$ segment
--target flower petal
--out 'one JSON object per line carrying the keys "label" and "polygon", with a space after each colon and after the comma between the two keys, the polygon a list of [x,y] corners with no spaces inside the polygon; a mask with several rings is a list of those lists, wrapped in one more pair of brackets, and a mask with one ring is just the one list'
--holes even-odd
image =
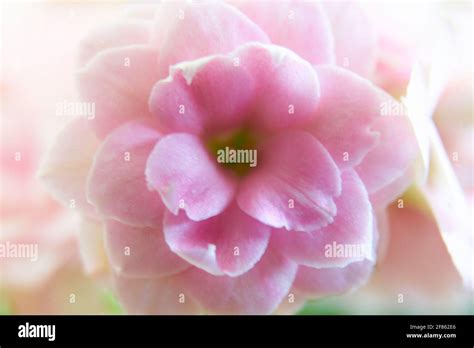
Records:
{"label": "flower petal", "polygon": [[297,265],[275,252],[270,246],[265,254],[255,267],[239,277],[214,276],[197,268],[193,268],[182,273],[181,281],[196,300],[211,313],[222,314],[270,314],[275,310],[290,288],[296,272]]}
{"label": "flower petal", "polygon": [[371,130],[371,125],[381,114],[381,108],[384,102],[398,103],[395,100],[377,88],[368,81],[346,70],[331,66],[318,66],[316,69],[320,84],[321,96],[314,120],[313,132],[319,141],[324,145],[341,169],[349,168],[360,163],[364,157],[377,143],[377,134]]}
{"label": "flower petal", "polygon": [[170,76],[166,79],[161,80],[154,86],[149,101],[151,113],[158,119],[162,128],[166,131],[178,132],[183,131],[196,134],[224,131],[241,125],[249,113],[255,93],[255,85],[254,78],[248,70],[241,66],[236,66],[232,56],[216,56],[188,62],[181,63],[172,67]]}
{"label": "flower petal", "polygon": [[[283,254],[299,264],[312,267],[324,268],[331,267],[343,267],[352,262],[367,258],[371,259],[373,244],[372,207],[368,199],[368,195],[362,182],[353,170],[349,170],[342,173],[342,194],[335,199],[337,214],[333,223],[318,230],[308,233],[281,230],[275,231],[280,249]],[[353,252],[339,256],[336,250],[340,246]]]}
{"label": "flower petal", "polygon": [[196,266],[212,274],[219,275],[239,276],[252,268],[260,259],[267,247],[270,236],[270,227],[262,224],[242,212],[238,206],[234,204],[217,216],[204,221],[196,222],[190,220],[182,213],[177,216],[167,212],[164,222],[164,230],[166,241],[174,252]]}
{"label": "flower petal", "polygon": [[257,88],[256,104],[253,117],[251,121],[258,128],[268,131],[277,131],[307,124],[313,119],[320,97],[320,89],[317,76],[312,66],[288,49],[279,46],[254,44],[238,50],[241,62],[249,70],[256,80]]}
{"label": "flower petal", "polygon": [[340,66],[344,67],[364,77],[370,77],[375,68],[376,52],[376,39],[375,31],[369,17],[359,3],[352,2],[323,1],[323,7],[329,18],[331,28],[334,38],[334,45],[336,57],[336,63]]}
{"label": "flower petal", "polygon": [[91,32],[84,38],[81,41],[79,49],[79,66],[82,67],[98,53],[107,49],[132,45],[146,44],[150,41],[152,25],[148,21],[136,18],[124,18],[119,21],[99,28]]}
{"label": "flower petal", "polygon": [[262,30],[236,9],[224,3],[217,2],[192,4],[183,2],[169,2],[161,4],[157,13],[156,28],[151,40],[159,49],[160,54],[159,65],[159,75],[160,79],[168,75],[168,70],[170,66],[183,61],[192,60],[214,54],[227,53],[245,43],[253,41],[268,43],[268,38]]}
{"label": "flower petal", "polygon": [[464,282],[465,287],[471,290],[474,290],[474,275],[473,260],[474,248],[473,225],[472,220],[470,217],[473,208],[472,203],[467,203],[467,198],[454,171],[449,157],[444,148],[438,133],[432,128],[430,134],[431,156],[429,174],[426,185],[422,185],[420,189],[427,204],[435,220],[452,261],[456,267]]}
{"label": "flower petal", "polygon": [[87,189],[89,201],[95,205],[100,213],[108,218],[112,218],[131,225],[140,226],[161,226],[163,207],[159,194],[148,189],[145,177],[145,169],[148,157],[160,137],[160,133],[154,128],[151,120],[140,120],[127,123],[112,132],[102,144],[96,155],[95,160],[90,172]]}
{"label": "flower petal", "polygon": [[[402,208],[392,205],[387,209],[390,238],[385,256],[377,265],[377,270],[374,274],[371,284],[384,289],[384,293],[388,293],[388,296],[396,296],[402,292],[406,298],[411,298],[421,293],[425,296],[452,296],[462,287],[462,279],[456,268],[445,242],[434,219],[428,214],[410,206],[406,206]],[[472,263],[470,264],[466,253],[461,253],[461,257],[465,256],[463,266],[466,271],[472,272]],[[458,250],[469,250],[469,246]],[[472,261],[472,248],[470,256]],[[469,272],[463,275],[469,276]]]}
{"label": "flower petal", "polygon": [[151,94],[149,103],[152,114],[159,119],[164,131],[182,131],[197,134],[222,132],[240,126],[246,122],[265,130],[281,130],[307,123],[314,115],[319,99],[319,86],[317,77],[311,65],[289,50],[279,46],[256,44],[245,44],[228,55],[218,55],[178,64],[172,67],[170,76],[155,85]]}
{"label": "flower petal", "polygon": [[406,115],[395,115],[383,115],[375,121],[371,127],[372,130],[379,133],[379,141],[376,147],[371,150],[356,168],[359,175],[366,186],[369,194],[375,193],[399,178],[398,182],[400,186],[398,190],[394,190],[392,197],[386,197],[384,201],[390,201],[397,197],[409,184],[409,180],[402,180],[405,174],[409,175],[409,168],[419,154],[419,148],[410,121]]}
{"label": "flower petal", "polygon": [[114,220],[107,220],[106,225],[105,240],[107,252],[111,263],[116,273],[126,277],[135,278],[162,277],[177,273],[189,267],[189,264],[172,252],[166,243],[163,232],[160,228],[142,228],[126,225]]}
{"label": "flower petal", "polygon": [[312,64],[318,64],[333,63],[334,59],[334,52],[333,39],[329,21],[325,12],[317,2],[309,1],[279,1],[274,4],[256,1],[236,1],[232,3],[263,29],[268,35],[272,43],[285,47],[290,49]]}
{"label": "flower petal", "polygon": [[352,262],[343,268],[328,268],[320,269],[303,266],[299,266],[296,278],[294,284],[295,290],[312,297],[320,297],[328,295],[341,294],[365,284],[373,270],[374,262],[367,260]]}
{"label": "flower petal", "polygon": [[340,172],[328,153],[324,148],[311,134],[301,131],[289,131],[275,136],[268,141],[261,150],[260,162],[255,171],[250,173],[241,183],[237,196],[237,202],[243,211],[263,223],[276,228],[284,227],[289,230],[306,231],[311,231],[333,222],[333,217],[336,213],[336,206],[332,197],[339,195],[341,190],[341,183]]}
{"label": "flower petal", "polygon": [[147,46],[136,45],[109,49],[98,53],[85,67],[78,71],[77,75],[79,92],[84,102],[94,103],[95,111],[95,118],[90,123],[97,135],[103,138],[115,128],[128,121],[149,116],[148,105],[148,97],[154,83],[158,80],[157,69],[157,51]]}
{"label": "flower petal", "polygon": [[193,135],[181,133],[175,133],[166,136],[161,139],[150,154],[145,171],[148,184],[160,193],[163,203],[173,214],[177,215],[179,209],[183,209],[191,220],[198,221],[207,219],[222,212],[231,201],[234,195],[235,187],[234,180],[221,171],[216,162],[210,156],[199,139]]}
{"label": "flower petal", "polygon": [[95,216],[95,208],[86,200],[86,182],[90,167],[93,161],[93,157],[99,145],[99,141],[91,131],[88,126],[88,121],[79,119],[71,122],[59,133],[52,148],[47,154],[40,167],[38,174],[42,181],[55,199],[72,208],[77,208],[89,216]]}

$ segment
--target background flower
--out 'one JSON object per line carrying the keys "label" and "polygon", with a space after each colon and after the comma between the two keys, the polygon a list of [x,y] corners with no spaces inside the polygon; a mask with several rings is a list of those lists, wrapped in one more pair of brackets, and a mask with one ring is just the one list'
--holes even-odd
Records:
{"label": "background flower", "polygon": [[[0,243],[7,254],[10,247],[16,249],[23,245],[32,246],[38,254],[17,257],[10,253],[0,257],[0,313],[31,314],[72,314],[101,313],[117,311],[117,307],[107,288],[84,274],[78,246],[77,229],[74,225],[76,217],[72,209],[65,209],[52,199],[38,179],[37,172],[41,156],[47,149],[51,139],[61,126],[68,121],[67,117],[55,113],[56,105],[64,100],[73,100],[75,96],[71,70],[74,65],[75,37],[80,37],[83,26],[89,21],[94,22],[94,16],[100,17],[100,9],[94,8],[91,12],[77,5],[73,12],[69,6],[62,4],[11,4],[2,4],[2,72],[0,92],[2,97],[0,174],[1,188],[0,218],[1,224]],[[48,54],[31,54],[31,52],[44,52]]]}

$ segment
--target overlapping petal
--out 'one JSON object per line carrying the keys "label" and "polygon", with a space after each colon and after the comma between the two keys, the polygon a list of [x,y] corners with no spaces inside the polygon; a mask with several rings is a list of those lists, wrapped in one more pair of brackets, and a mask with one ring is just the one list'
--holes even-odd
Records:
{"label": "overlapping petal", "polygon": [[159,67],[159,79],[168,76],[169,67],[177,63],[196,59],[215,54],[227,53],[248,42],[260,42],[265,43],[269,42],[267,35],[254,23],[236,9],[231,6],[221,2],[205,3],[190,3],[177,1],[179,2],[166,2],[161,5],[157,14],[155,28],[152,38],[152,44],[160,50]]}
{"label": "overlapping petal", "polygon": [[320,93],[318,79],[311,65],[286,48],[272,45],[247,44],[227,55],[218,55],[182,63],[172,67],[170,76],[166,79],[159,81],[154,87],[149,100],[151,112],[160,122],[162,128],[167,132],[188,132],[196,134],[212,134],[249,124],[256,128],[266,131],[275,131],[308,124],[313,117],[317,107]]}
{"label": "overlapping petal", "polygon": [[337,211],[334,197],[339,195],[341,191],[341,181],[339,169],[323,146],[311,134],[301,131],[289,131],[280,134],[267,141],[258,152],[259,161],[256,170],[248,175],[240,184],[237,196],[237,201],[242,210],[251,216],[265,224],[278,228],[284,227],[289,230],[310,231],[327,225],[333,222]]}
{"label": "overlapping petal", "polygon": [[95,215],[95,208],[87,201],[86,194],[86,187],[87,177],[96,151],[99,146],[99,141],[89,129],[88,121],[81,119],[77,119],[68,124],[58,135],[52,147],[48,153],[40,167],[38,175],[54,197],[62,203],[70,207],[79,209],[88,215]]}
{"label": "overlapping petal", "polygon": [[165,241],[164,234],[161,228],[139,227],[130,226],[113,220],[106,221],[105,236],[105,243],[107,252],[111,263],[115,273],[125,277],[134,278],[148,278],[168,276],[179,272],[189,267],[189,264],[171,251]]}
{"label": "overlapping petal", "polygon": [[270,227],[263,224],[243,213],[237,205],[233,204],[225,211],[213,218],[198,222],[188,219],[183,212],[176,216],[168,212],[164,221],[164,229],[166,241],[173,251],[192,264],[212,274],[219,275],[239,276],[251,269],[264,253],[267,247],[270,236]]}
{"label": "overlapping petal", "polygon": [[[353,170],[349,170],[342,173],[342,194],[334,200],[338,209],[333,223],[310,233],[299,233],[294,231],[276,230],[278,245],[283,254],[299,264],[317,268],[338,267],[343,267],[352,262],[367,258],[371,260],[373,245],[372,207],[368,199],[368,195],[362,182]],[[354,251],[346,255],[338,255],[337,249],[340,245],[342,249]]]}
{"label": "overlapping petal", "polygon": [[312,64],[325,64],[334,62],[334,46],[330,23],[326,14],[319,3],[314,1],[279,1],[276,6],[270,6],[266,3],[261,1],[233,1],[232,3],[263,29],[270,39],[273,44],[279,45],[290,49]]}
{"label": "overlapping petal", "polygon": [[236,186],[234,179],[217,168],[217,161],[212,159],[199,138],[190,134],[182,133],[175,133],[163,137],[153,149],[148,159],[145,172],[147,181],[150,187],[159,192],[165,205],[173,214],[177,214],[180,209],[184,210],[189,218],[195,221],[204,220],[221,213],[233,199]]}
{"label": "overlapping petal", "polygon": [[268,314],[273,312],[286,294],[290,288],[296,273],[297,265],[279,254],[270,245],[264,256],[251,270],[238,277],[221,276],[217,277],[196,268],[185,271],[180,277],[180,281],[188,290],[192,297],[196,299],[208,312],[218,314]]}
{"label": "overlapping petal", "polygon": [[148,188],[145,176],[145,170],[148,157],[161,136],[154,126],[153,122],[149,120],[140,120],[127,123],[117,129],[107,137],[96,154],[93,166],[90,171],[87,188],[88,199],[95,205],[100,213],[107,218],[112,218],[131,225],[140,226],[161,226],[164,207],[158,193]]}
{"label": "overlapping petal", "polygon": [[123,47],[118,47],[105,50],[99,53],[77,72],[78,89],[83,101],[94,105],[95,118],[89,122],[97,135],[102,138],[115,128],[128,121],[149,116],[148,105],[148,97],[152,87],[157,80],[157,51],[152,47],[145,45],[131,45]]}

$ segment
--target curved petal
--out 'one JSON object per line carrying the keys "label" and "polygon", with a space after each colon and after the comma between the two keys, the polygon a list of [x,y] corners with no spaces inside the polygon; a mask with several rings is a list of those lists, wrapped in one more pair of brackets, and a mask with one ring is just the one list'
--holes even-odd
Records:
{"label": "curved petal", "polygon": [[474,245],[473,224],[471,216],[473,207],[472,202],[468,203],[466,196],[454,171],[449,157],[444,148],[438,133],[432,128],[430,134],[431,153],[430,170],[426,184],[420,188],[429,209],[432,213],[453,263],[461,276],[464,282],[465,287],[471,290],[474,290],[474,270],[473,263]]}
{"label": "curved petal", "polygon": [[313,132],[319,141],[324,145],[340,168],[344,169],[352,167],[360,163],[364,157],[377,143],[377,133],[371,130],[371,125],[376,119],[381,117],[381,109],[385,104],[394,105],[399,105],[394,99],[373,85],[367,80],[363,79],[349,71],[331,66],[318,66],[316,69],[320,84],[321,96],[319,105],[314,118]]}
{"label": "curved petal", "polygon": [[189,264],[172,252],[166,243],[163,232],[160,228],[142,228],[126,225],[114,220],[108,220],[106,223],[105,242],[108,255],[113,268],[116,273],[122,276],[133,278],[163,277],[177,273],[189,267]]}
{"label": "curved petal", "polygon": [[307,123],[313,116],[319,100],[319,86],[317,77],[311,65],[292,52],[282,47],[272,45],[246,44],[227,55],[213,56],[178,64],[172,67],[170,77],[159,81],[154,87],[149,100],[151,113],[158,118],[164,131],[183,131],[197,134],[222,132],[251,122],[257,127],[267,130],[279,130]]}
{"label": "curved petal", "polygon": [[334,63],[334,48],[333,39],[329,22],[326,14],[319,3],[312,1],[279,1],[274,4],[260,1],[232,1],[233,4],[266,32],[272,43],[289,48],[290,49],[312,64]]}
{"label": "curved petal", "polygon": [[214,54],[227,53],[245,43],[254,41],[268,43],[268,38],[262,30],[236,9],[224,3],[217,2],[205,3],[168,2],[161,4],[157,13],[156,28],[152,36],[152,41],[159,50],[160,54],[159,65],[159,75],[160,79],[168,75],[168,70],[170,66],[183,61],[192,60]]}
{"label": "curved petal", "polygon": [[[396,177],[390,182],[378,190],[370,194],[370,200],[373,206],[380,208],[384,208],[398,197],[400,197],[413,181],[416,174],[416,166],[411,166],[400,176]],[[370,189],[370,185],[368,188],[366,184],[367,189]]]}
{"label": "curved petal", "polygon": [[108,49],[97,54],[88,64],[77,72],[78,88],[83,101],[93,103],[95,112],[95,118],[90,123],[97,135],[103,138],[115,128],[128,121],[149,116],[148,105],[148,98],[154,83],[158,80],[157,69],[157,52],[149,46],[135,45]]}
{"label": "curved petal", "polygon": [[275,231],[279,247],[285,256],[302,265],[321,268],[334,267],[343,267],[352,262],[367,258],[371,260],[373,245],[372,207],[368,199],[368,195],[362,182],[353,170],[349,170],[342,173],[342,194],[334,200],[337,207],[337,214],[332,224],[310,233],[300,233],[282,230]]}
{"label": "curved petal", "polygon": [[183,272],[180,281],[197,301],[211,313],[222,314],[269,314],[275,310],[292,285],[297,268],[296,264],[278,254],[269,246],[264,256],[251,270],[238,277],[214,276],[204,271],[194,268]]}
{"label": "curved petal", "polygon": [[92,164],[94,155],[99,145],[99,141],[91,131],[88,126],[88,121],[82,119],[78,119],[68,124],[57,136],[55,142],[43,161],[39,169],[38,175],[55,199],[72,208],[77,208],[88,215],[95,216],[95,208],[86,200],[86,184],[89,171]]}
{"label": "curved petal", "polygon": [[249,113],[255,93],[256,88],[254,78],[249,71],[241,66],[236,66],[232,56],[216,56],[178,64],[172,67],[170,76],[166,79],[161,80],[154,86],[149,100],[150,110],[153,115],[158,118],[160,125],[164,131],[198,133],[209,133],[217,131],[222,131],[241,125]]}
{"label": "curved petal", "polygon": [[163,314],[168,315],[199,314],[201,310],[198,304],[189,296],[182,286],[177,282],[178,278],[173,276],[162,278],[129,278],[115,275],[115,287],[119,298],[121,302],[128,314]]}
{"label": "curved petal", "polygon": [[374,266],[374,262],[367,260],[352,262],[343,268],[328,268],[320,269],[303,266],[299,266],[297,274],[294,282],[294,286],[296,290],[306,295],[313,297],[319,297],[336,294],[341,294],[365,284],[373,270]]}
{"label": "curved petal", "polygon": [[320,96],[320,88],[318,78],[312,66],[291,51],[283,47],[272,45],[253,44],[242,47],[237,52],[242,65],[248,69],[255,78],[257,85],[256,103],[254,113],[250,121],[258,128],[268,131],[277,131],[308,124],[313,117],[317,109]]}
{"label": "curved petal", "polygon": [[81,68],[98,53],[107,49],[132,45],[146,44],[150,41],[152,27],[151,23],[145,20],[136,18],[123,18],[123,19],[114,23],[99,28],[91,32],[81,40],[79,48],[79,55],[78,64]]}
{"label": "curved petal", "polygon": [[328,16],[334,39],[334,45],[337,64],[350,70],[364,77],[370,77],[375,68],[376,56],[376,40],[375,29],[369,17],[359,3],[351,2],[323,1],[323,7]]}
{"label": "curved petal", "polygon": [[177,216],[167,212],[164,222],[164,231],[166,240],[172,251],[179,255],[194,265],[214,275],[220,275],[239,276],[252,268],[260,259],[266,250],[270,236],[270,227],[262,224],[242,212],[238,206],[234,204],[217,216],[204,221],[196,222],[190,220],[182,213]]}
{"label": "curved petal", "polygon": [[157,142],[160,138],[160,134],[149,120],[140,120],[127,123],[112,132],[105,140],[98,151],[88,179],[87,192],[89,201],[96,206],[98,211],[107,218],[112,218],[131,225],[140,226],[161,226],[164,207],[158,193],[148,189],[145,177],[145,170],[148,157]]}
{"label": "curved petal", "polygon": [[[435,220],[429,215],[419,210],[409,206],[402,208],[392,205],[387,209],[390,238],[385,256],[377,265],[377,270],[374,274],[371,284],[384,289],[384,293],[394,297],[402,292],[408,298],[422,294],[429,297],[448,296],[455,295],[462,286],[462,279],[456,268],[449,251],[440,233]],[[472,248],[470,255],[465,253],[463,268],[472,272],[472,262],[470,265],[468,257],[472,257]],[[469,272],[464,274],[468,276]]]}
{"label": "curved petal", "polygon": [[161,139],[150,154],[145,171],[147,181],[150,186],[160,193],[163,203],[173,214],[177,215],[179,209],[183,209],[191,220],[198,221],[207,219],[222,212],[232,200],[235,190],[235,181],[223,173],[208,153],[199,139],[193,135],[181,133],[175,133],[166,136]]}
{"label": "curved petal", "polygon": [[[359,175],[366,186],[369,194],[374,194],[388,185],[399,179],[392,187],[392,196],[387,195],[390,193],[387,189],[385,195],[385,201],[391,201],[407,187],[409,183],[409,168],[419,154],[419,147],[409,119],[404,113],[396,114],[397,109],[394,108],[392,114],[386,114],[380,117],[372,124],[371,129],[379,133],[379,141],[375,148],[370,151],[356,168]],[[392,104],[396,107],[400,104]]]}
{"label": "curved petal", "polygon": [[333,198],[341,193],[341,182],[340,173],[336,165],[322,145],[309,133],[301,131],[289,131],[275,136],[266,142],[260,152],[258,168],[242,181],[237,194],[237,202],[243,211],[263,223],[276,228],[284,227],[288,230],[305,231],[311,231],[333,222],[333,218],[337,210]]}

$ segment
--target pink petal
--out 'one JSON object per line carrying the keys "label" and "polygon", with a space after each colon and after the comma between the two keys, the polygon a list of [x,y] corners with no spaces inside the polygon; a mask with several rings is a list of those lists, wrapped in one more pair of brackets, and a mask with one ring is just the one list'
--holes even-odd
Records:
{"label": "pink petal", "polygon": [[348,71],[331,66],[316,67],[320,84],[321,98],[314,120],[313,132],[319,140],[324,145],[340,168],[349,168],[361,162],[364,157],[377,143],[377,134],[371,130],[372,123],[381,116],[381,107],[383,102],[396,101],[367,81]]}
{"label": "pink petal", "polygon": [[94,155],[99,145],[99,141],[91,131],[88,126],[88,121],[78,119],[68,124],[58,135],[53,146],[42,163],[39,170],[39,176],[54,198],[71,208],[76,208],[90,216],[95,216],[95,208],[86,200],[86,184],[87,178]]}
{"label": "pink petal", "polygon": [[268,43],[268,39],[261,29],[236,9],[226,4],[217,2],[191,4],[183,2],[168,2],[162,4],[157,14],[156,27],[152,40],[160,52],[159,67],[159,78],[167,77],[169,66],[183,61],[192,60],[214,54],[227,53],[244,43],[254,41]]}
{"label": "pink petal", "polygon": [[115,128],[128,121],[149,116],[147,100],[152,87],[157,80],[157,51],[147,46],[136,45],[109,49],[97,54],[77,75],[79,91],[84,102],[95,103],[95,119],[90,121],[92,127],[100,137],[104,137]]}
{"label": "pink petal", "polygon": [[97,208],[99,212],[108,218],[112,218],[131,225],[140,226],[161,226],[162,216],[164,207],[158,193],[148,189],[145,177],[145,170],[147,159],[155,145],[160,138],[160,134],[153,126],[152,122],[148,120],[140,120],[127,123],[115,130],[108,136],[99,149],[90,173],[88,184],[88,198]]}
{"label": "pink petal", "polygon": [[275,136],[268,141],[258,153],[260,160],[259,164],[254,172],[244,179],[239,188],[237,199],[239,205],[243,211],[263,223],[277,228],[284,227],[289,230],[311,231],[333,222],[333,217],[336,213],[336,206],[332,197],[339,195],[341,190],[340,172],[328,153],[324,148],[311,134],[301,131],[289,131]]}
{"label": "pink petal", "polygon": [[98,53],[107,49],[127,46],[131,45],[146,44],[149,42],[152,28],[151,23],[143,19],[133,18],[124,18],[119,21],[99,28],[91,32],[81,41],[79,49],[79,66],[82,67]]}
{"label": "pink petal", "polygon": [[[371,284],[378,286],[383,286],[384,292],[394,297],[401,293],[408,299],[421,294],[430,297],[455,295],[462,287],[462,278],[456,267],[436,222],[431,215],[411,207],[398,208],[395,204],[387,209],[389,228],[389,242],[385,257],[379,262]],[[467,271],[471,265],[467,256],[463,261],[467,261],[463,266]],[[470,255],[472,261],[472,251]]]}
{"label": "pink petal", "polygon": [[[405,172],[391,181],[380,189],[370,194],[370,200],[373,206],[380,208],[384,208],[398,197],[400,197],[413,181],[415,174],[416,166],[412,166]],[[366,185],[367,189],[371,187]]]}
{"label": "pink petal", "polygon": [[225,209],[234,196],[235,186],[234,180],[226,175],[217,165],[218,163],[209,154],[200,140],[193,135],[181,133],[175,133],[162,138],[150,154],[145,172],[148,184],[160,193],[164,204],[173,214],[177,215],[180,208],[185,210],[188,217],[193,220],[198,221],[207,219],[220,213]]}
{"label": "pink petal", "polygon": [[238,206],[234,204],[217,216],[204,221],[196,222],[189,220],[183,212],[177,216],[167,212],[164,222],[164,230],[166,241],[174,252],[196,266],[212,274],[219,275],[239,276],[252,268],[261,258],[267,247],[270,235],[270,227],[260,223],[242,212]]}
{"label": "pink petal", "polygon": [[263,29],[268,35],[273,43],[290,49],[312,64],[334,63],[334,54],[333,39],[329,22],[325,12],[317,2],[307,1],[280,1],[271,4],[267,2],[251,1],[233,1],[232,3]]}
{"label": "pink petal", "polygon": [[[299,233],[294,231],[278,230],[276,234],[280,250],[288,257],[299,264],[312,267],[324,268],[329,267],[343,267],[352,262],[371,257],[373,245],[372,207],[368,199],[368,195],[362,182],[353,170],[349,170],[342,173],[342,194],[335,199],[337,214],[332,224],[310,233]],[[356,251],[360,251],[360,254],[337,256],[337,254],[328,254],[339,245],[351,247]]]}
{"label": "pink petal", "polygon": [[150,109],[153,115],[157,117],[165,131],[183,131],[197,134],[222,132],[242,125],[246,122],[252,122],[257,127],[269,130],[277,130],[308,123],[314,114],[319,98],[319,86],[317,77],[311,65],[290,51],[281,47],[256,44],[247,44],[226,56],[216,56],[178,64],[172,67],[169,78],[159,81],[153,89],[150,99]]}
{"label": "pink petal", "polygon": [[172,252],[166,243],[163,232],[160,228],[142,228],[126,225],[114,220],[108,220],[106,224],[105,242],[110,261],[116,273],[126,277],[135,278],[160,277],[171,275],[187,268],[190,265]]}
{"label": "pink petal", "polygon": [[168,315],[191,314],[199,314],[201,311],[197,303],[188,294],[183,287],[178,284],[176,276],[172,276],[163,278],[129,278],[121,276],[115,276],[115,285],[118,296],[121,302],[128,314],[164,314]]}
{"label": "pink petal", "polygon": [[341,294],[365,284],[373,270],[374,262],[367,260],[353,262],[342,268],[328,268],[320,269],[303,266],[299,266],[297,274],[294,282],[294,286],[297,291],[312,297],[320,297],[328,295]]}
{"label": "pink petal", "polygon": [[240,126],[247,116],[255,94],[255,84],[253,76],[247,69],[234,65],[233,56],[218,56],[217,57],[182,63],[173,67],[169,78],[160,81],[155,85],[151,94],[149,103],[152,114],[158,118],[161,126],[166,131],[172,131],[176,132],[183,131],[194,133],[224,131],[232,127]]}
{"label": "pink petal", "polygon": [[[410,166],[419,154],[419,147],[408,116],[404,115],[397,115],[391,116],[380,116],[373,124],[371,129],[379,133],[379,142],[377,146],[369,152],[356,169],[359,175],[366,186],[369,194],[374,194],[389,184],[393,184],[391,190],[387,190],[383,198],[384,201],[390,201],[397,197],[409,184],[410,180],[404,180],[403,177],[408,172]],[[392,101],[387,96],[387,103],[396,103]],[[394,183],[395,179],[399,179],[398,181]]]}
{"label": "pink petal", "polygon": [[350,70],[361,76],[370,77],[373,72],[375,67],[376,41],[375,29],[369,17],[362,7],[357,2],[347,2],[325,1],[322,6],[328,15],[334,37],[334,44],[337,64]]}
{"label": "pink petal", "polygon": [[430,128],[430,139],[431,151],[430,172],[425,185],[417,185],[421,192],[428,208],[435,220],[451,259],[462,279],[466,288],[474,291],[474,270],[473,265],[474,245],[472,215],[473,204],[467,199],[472,199],[463,190],[452,166],[452,161],[444,148],[439,135],[434,128]]}
{"label": "pink petal", "polygon": [[207,310],[211,313],[222,314],[268,314],[274,311],[287,293],[291,286],[298,266],[277,253],[269,247],[266,253],[253,269],[238,277],[214,276],[204,271],[194,268],[183,272],[180,281],[190,292],[192,296]]}
{"label": "pink petal", "polygon": [[319,82],[313,67],[307,62],[286,48],[272,45],[253,45],[240,48],[238,53],[243,66],[247,67],[256,80],[257,86],[256,104],[252,121],[256,127],[267,131],[282,130],[306,124],[312,119],[317,108],[320,96]]}

